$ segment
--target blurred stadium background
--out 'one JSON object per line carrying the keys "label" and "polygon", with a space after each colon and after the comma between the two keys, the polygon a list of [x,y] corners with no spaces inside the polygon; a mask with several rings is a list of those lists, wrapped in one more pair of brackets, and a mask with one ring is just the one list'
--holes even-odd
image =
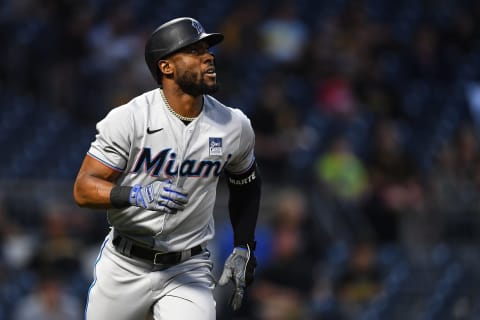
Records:
{"label": "blurred stadium background", "polygon": [[[82,319],[85,296],[91,281],[94,258],[108,228],[104,213],[75,207],[71,194],[72,184],[83,157],[95,133],[95,123],[110,110],[142,92],[155,87],[143,59],[143,43],[153,29],[170,18],[189,15],[200,20],[208,31],[222,31],[227,38],[215,51],[222,90],[215,96],[229,106],[241,108],[251,119],[257,135],[257,156],[266,182],[257,236],[259,266],[256,280],[241,311],[233,314],[227,306],[228,289],[217,289],[218,319],[294,320],[299,319],[345,320],[356,319],[469,320],[480,319],[480,246],[480,168],[478,139],[480,115],[480,2],[473,0],[324,1],[222,0],[197,1],[125,0],[5,0],[0,3],[0,136],[0,319]],[[225,184],[220,183],[216,217],[217,239],[211,244],[217,275],[232,244],[227,216]]]}

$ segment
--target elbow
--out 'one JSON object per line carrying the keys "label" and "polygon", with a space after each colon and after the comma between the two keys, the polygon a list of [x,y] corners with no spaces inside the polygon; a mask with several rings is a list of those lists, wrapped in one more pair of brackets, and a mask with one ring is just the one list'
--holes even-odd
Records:
{"label": "elbow", "polygon": [[73,188],[73,198],[75,202],[78,206],[83,208],[88,206],[88,203],[86,198],[83,193],[81,185],[76,181]]}
{"label": "elbow", "polygon": [[78,207],[84,208],[88,207],[88,205],[86,201],[82,198],[79,198],[74,196],[75,203],[76,203]]}

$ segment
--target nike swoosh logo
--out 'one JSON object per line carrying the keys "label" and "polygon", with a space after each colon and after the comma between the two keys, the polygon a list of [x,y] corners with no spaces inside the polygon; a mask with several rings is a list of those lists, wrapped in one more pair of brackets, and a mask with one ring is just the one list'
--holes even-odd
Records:
{"label": "nike swoosh logo", "polygon": [[152,134],[160,131],[164,129],[163,128],[151,130],[148,126],[147,128],[147,134]]}

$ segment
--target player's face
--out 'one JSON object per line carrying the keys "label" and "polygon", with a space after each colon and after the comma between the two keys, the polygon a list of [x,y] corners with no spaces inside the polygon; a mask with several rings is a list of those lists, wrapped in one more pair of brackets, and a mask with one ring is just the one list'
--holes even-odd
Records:
{"label": "player's face", "polygon": [[218,89],[218,85],[216,81],[216,74],[213,54],[209,50],[209,46],[204,40],[186,47],[177,53],[174,58],[176,72],[175,77],[176,82],[183,92],[193,96],[198,96],[204,94],[210,94],[216,92]]}

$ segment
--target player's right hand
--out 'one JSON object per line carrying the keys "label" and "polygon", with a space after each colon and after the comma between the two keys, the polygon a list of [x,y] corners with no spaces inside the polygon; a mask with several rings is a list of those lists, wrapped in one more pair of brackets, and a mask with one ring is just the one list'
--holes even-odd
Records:
{"label": "player's right hand", "polygon": [[169,181],[155,181],[152,183],[144,186],[138,185],[133,186],[130,195],[129,201],[131,205],[144,208],[149,210],[160,211],[166,213],[173,214],[180,210],[183,210],[188,201],[188,195],[183,188],[174,185]]}

